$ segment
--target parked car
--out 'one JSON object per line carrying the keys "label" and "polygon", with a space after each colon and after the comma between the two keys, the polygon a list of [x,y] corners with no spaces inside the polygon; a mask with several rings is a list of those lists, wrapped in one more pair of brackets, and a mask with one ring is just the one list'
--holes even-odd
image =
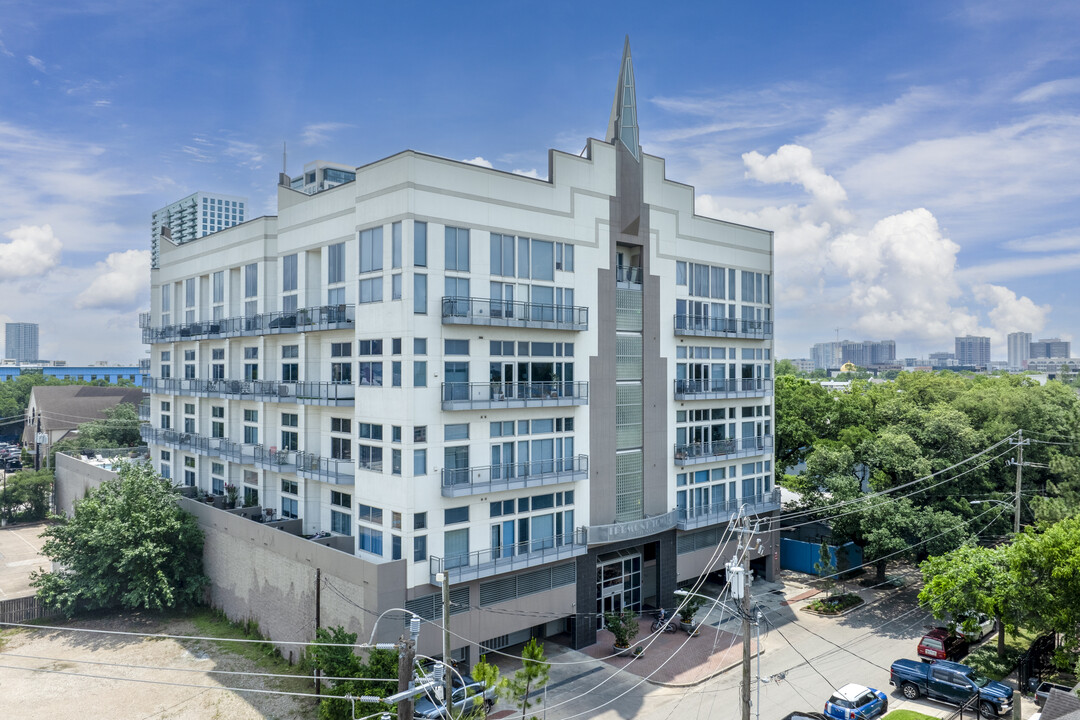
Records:
{"label": "parked car", "polygon": [[825,705],[824,714],[829,718],[834,718],[838,720],[863,720],[881,714],[885,714],[888,709],[888,699],[884,692],[856,684],[848,684],[835,691]]}
{"label": "parked car", "polygon": [[[465,676],[466,685],[455,687],[452,692],[452,713],[455,718],[465,711],[471,711],[475,705],[477,696],[482,696],[484,704],[489,708],[495,703],[495,690],[486,688],[483,682],[475,681],[471,676]],[[435,720],[447,717],[446,706],[442,702],[438,702],[432,697],[423,696],[416,701],[414,709],[415,717],[427,720]]]}
{"label": "parked car", "polygon": [[987,719],[1010,713],[1012,709],[1013,691],[1010,687],[977,674],[970,667],[941,659],[928,664],[908,659],[900,659],[893,663],[890,670],[890,685],[898,687],[906,699],[915,699],[923,695],[929,698],[956,705],[962,705],[977,695],[979,713]]}
{"label": "parked car", "polygon": [[969,642],[966,638],[952,633],[946,628],[938,627],[925,634],[918,644],[917,651],[918,656],[925,662],[931,662],[935,660],[946,660],[957,661],[966,655],[970,647]]}
{"label": "parked car", "polygon": [[970,643],[976,643],[995,631],[997,626],[995,619],[990,617],[983,613],[969,613],[955,618],[956,628],[956,633],[967,639]]}
{"label": "parked car", "polygon": [[1052,689],[1057,689],[1065,692],[1072,693],[1072,688],[1064,685],[1047,682],[1039,683],[1034,692],[1036,705],[1041,709]]}

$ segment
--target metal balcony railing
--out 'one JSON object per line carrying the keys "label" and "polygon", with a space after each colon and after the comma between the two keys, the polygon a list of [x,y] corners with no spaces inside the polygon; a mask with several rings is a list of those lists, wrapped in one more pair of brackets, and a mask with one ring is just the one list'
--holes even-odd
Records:
{"label": "metal balcony railing", "polygon": [[138,414],[140,422],[149,422],[151,415],[151,408],[148,401],[143,401],[138,407]]}
{"label": "metal balcony railing", "polygon": [[674,319],[675,335],[695,336],[738,337],[764,339],[773,338],[773,322],[715,317],[696,315],[683,315],[675,314]]}
{"label": "metal balcony railing", "polygon": [[260,445],[255,447],[254,456],[254,464],[265,469],[272,470],[278,472],[296,472],[296,460],[297,452],[288,450],[279,450],[275,448],[266,448]]}
{"label": "metal balcony railing", "polygon": [[233,397],[252,400],[276,402],[297,402],[303,404],[338,406],[350,406],[355,404],[355,386],[351,384],[324,382],[307,382],[285,383],[274,381],[248,381],[217,379],[152,378],[147,381],[147,387],[151,393],[164,394],[187,395],[202,397]]}
{"label": "metal balcony railing", "polygon": [[677,527],[681,530],[690,530],[709,525],[726,522],[737,515],[744,506],[747,515],[754,515],[779,510],[781,506],[780,488],[775,488],[769,492],[763,494],[717,502],[708,505],[686,508],[677,508]]}
{"label": "metal balcony railing", "polygon": [[547,304],[466,297],[442,297],[442,324],[458,324],[568,330],[578,331],[588,329],[588,308],[581,306]]}
{"label": "metal balcony railing", "polygon": [[488,409],[531,407],[548,407],[582,405],[588,404],[588,381],[545,381],[514,383],[495,382],[481,383],[442,383],[442,409],[449,410]]}
{"label": "metal balcony railing", "polygon": [[534,538],[530,541],[441,558],[436,556],[429,557],[429,569],[432,583],[437,583],[436,578],[437,573],[445,572],[451,584],[482,578],[544,564],[581,555],[587,553],[588,529],[581,527],[569,533],[544,537]]}
{"label": "metal balcony railing", "polygon": [[679,465],[688,465],[706,462],[725,457],[744,457],[764,454],[772,451],[773,445],[773,438],[770,434],[766,436],[726,439],[688,444],[675,444],[674,449],[674,464]]}
{"label": "metal balcony railing", "polygon": [[145,329],[151,327],[151,312],[140,312],[138,318],[138,327],[141,329]]}
{"label": "metal balcony railing", "polygon": [[204,321],[157,327],[143,327],[143,342],[147,344],[201,339],[293,333],[350,328],[355,327],[355,306],[342,304],[298,309],[292,312],[270,312],[247,316],[227,318],[214,321]]}
{"label": "metal balcony railing", "polygon": [[707,379],[675,379],[674,384],[674,396],[676,400],[691,399],[713,399],[739,397],[769,396],[773,391],[773,383],[772,379],[754,378],[731,379],[717,378]]}
{"label": "metal balcony railing", "polygon": [[353,484],[355,480],[355,461],[321,457],[317,454],[300,452],[296,454],[296,471],[301,477],[338,484]]}
{"label": "metal balcony railing", "polygon": [[543,486],[586,479],[588,475],[588,455],[580,455],[570,458],[546,460],[478,467],[460,468],[443,468],[442,473],[442,495],[446,497],[456,497],[474,494]]}
{"label": "metal balcony railing", "polygon": [[[303,455],[313,465],[318,468],[321,464],[317,456],[255,444],[242,444],[223,438],[208,437],[194,433],[186,433],[171,429],[156,428],[145,425],[140,427],[140,435],[146,442],[222,459],[239,464],[253,465],[278,472],[296,473]],[[316,458],[313,464],[309,458]]]}
{"label": "metal balcony railing", "polygon": [[643,271],[641,267],[635,266],[623,266],[621,265],[616,267],[616,280],[617,284],[631,285],[641,287],[643,280]]}

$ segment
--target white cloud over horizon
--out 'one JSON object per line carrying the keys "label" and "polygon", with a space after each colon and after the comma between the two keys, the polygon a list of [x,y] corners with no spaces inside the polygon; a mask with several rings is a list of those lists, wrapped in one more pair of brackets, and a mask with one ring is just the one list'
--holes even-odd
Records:
{"label": "white cloud over horizon", "polygon": [[0,283],[12,279],[41,275],[46,273],[60,262],[62,243],[54,234],[52,227],[46,224],[42,226],[30,226],[22,225],[3,234],[11,241],[0,245]]}
{"label": "white cloud over horizon", "polygon": [[128,251],[109,254],[103,262],[98,262],[94,269],[96,276],[88,287],[75,298],[75,307],[80,309],[93,308],[132,309],[145,297],[149,297],[151,254],[149,250],[128,250]]}

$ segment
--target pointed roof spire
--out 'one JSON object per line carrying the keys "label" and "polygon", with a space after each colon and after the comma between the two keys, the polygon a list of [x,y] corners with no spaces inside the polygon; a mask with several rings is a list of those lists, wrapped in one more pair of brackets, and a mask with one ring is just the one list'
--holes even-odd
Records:
{"label": "pointed roof spire", "polygon": [[606,141],[613,142],[617,137],[636,159],[640,161],[640,151],[634,78],[628,34],[625,40],[617,87],[610,118]]}

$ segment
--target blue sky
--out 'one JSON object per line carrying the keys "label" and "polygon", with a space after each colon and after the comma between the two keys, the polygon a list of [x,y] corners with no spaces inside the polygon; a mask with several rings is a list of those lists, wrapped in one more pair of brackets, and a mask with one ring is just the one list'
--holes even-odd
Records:
{"label": "blue sky", "polygon": [[700,213],[776,230],[777,353],[789,357],[806,357],[810,343],[835,338],[896,338],[901,357],[951,348],[954,334],[991,334],[995,357],[1004,357],[1004,333],[1026,329],[1038,336],[1072,337],[1080,323],[1080,15],[1076,2],[744,3],[391,3],[263,3],[0,2],[0,320],[41,322],[42,355],[74,362],[135,360],[142,355],[135,315],[148,304],[150,212],[197,189],[247,196],[257,214],[272,213],[283,140],[289,144],[289,172],[316,158],[361,165],[407,148],[545,177],[548,147],[574,152],[605,132],[624,33],[632,39],[643,148],[666,158],[669,177],[696,186]]}

